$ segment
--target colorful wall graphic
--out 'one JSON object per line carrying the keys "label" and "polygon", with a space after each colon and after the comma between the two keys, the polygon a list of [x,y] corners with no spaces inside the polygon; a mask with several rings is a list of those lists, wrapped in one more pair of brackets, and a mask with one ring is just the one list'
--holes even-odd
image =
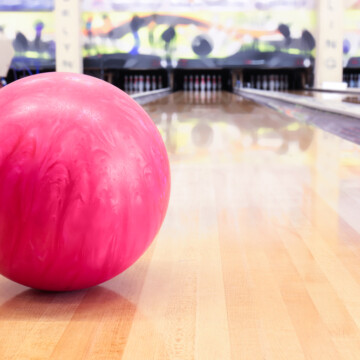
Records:
{"label": "colorful wall graphic", "polygon": [[55,42],[54,36],[55,32],[54,23],[54,14],[51,12],[0,12],[0,34],[12,40],[15,53],[15,58],[13,59],[12,66],[14,69],[28,71],[40,70],[46,68],[55,68]]}
{"label": "colorful wall graphic", "polygon": [[350,0],[344,14],[344,34],[343,51],[344,67],[360,67],[360,0]]}
{"label": "colorful wall graphic", "polygon": [[[315,16],[313,0],[263,0],[248,2],[233,0],[222,1],[216,0],[174,0],[167,2],[163,0],[83,0],[83,54],[85,58],[85,67],[126,68],[201,68],[234,67],[299,67],[311,65],[314,56],[315,40],[313,35],[315,27]],[[54,33],[54,16],[52,12],[14,12],[0,12],[0,29],[4,34],[12,39],[16,53],[16,62],[19,66],[28,60],[27,66],[54,67],[55,52]],[[53,5],[50,1],[18,0],[17,10],[47,9]],[[8,9],[11,1],[0,0],[0,10]],[[134,7],[140,11],[134,12]]]}
{"label": "colorful wall graphic", "polygon": [[[254,10],[245,12],[215,11],[210,10],[198,12],[141,12],[137,13],[129,12],[105,12],[101,13],[87,12],[83,13],[84,31],[84,56],[96,56],[100,54],[117,54],[114,58],[127,62],[130,58],[134,66],[141,67],[163,66],[176,67],[206,67],[251,66],[291,67],[302,66],[305,59],[312,57],[315,46],[315,41],[312,34],[315,20],[313,10],[303,9],[296,12],[287,10],[277,11],[258,11]],[[286,25],[282,19],[287,19]]]}
{"label": "colorful wall graphic", "polygon": [[206,10],[210,8],[225,9],[231,9],[237,11],[287,9],[299,9],[301,8],[314,9],[316,0],[231,0],[82,0],[83,8],[86,11],[127,11],[132,10],[135,8],[141,11],[184,11],[184,9]]}

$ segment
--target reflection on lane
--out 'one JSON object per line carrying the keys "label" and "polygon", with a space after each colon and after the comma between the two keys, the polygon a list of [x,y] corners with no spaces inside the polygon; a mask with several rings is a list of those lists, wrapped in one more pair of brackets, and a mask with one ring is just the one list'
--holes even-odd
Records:
{"label": "reflection on lane", "polygon": [[191,161],[210,160],[212,154],[222,155],[223,159],[231,160],[234,155],[238,157],[245,151],[272,151],[278,154],[296,153],[301,154],[310,146],[314,130],[310,127],[292,120],[281,114],[258,105],[253,102],[225,92],[179,92],[144,106],[145,110],[149,112],[163,137],[170,155],[173,161],[187,159]]}
{"label": "reflection on lane", "polygon": [[[360,193],[360,186],[358,180],[360,173],[360,146],[305,123],[301,111],[295,118],[229,93],[219,93],[202,102],[200,96],[198,102],[187,93],[179,92],[145,106],[158,127],[166,143],[172,167],[175,172],[179,163],[179,172],[185,172],[186,164],[197,164],[197,167],[191,167],[191,173],[201,172],[202,164],[208,164],[214,173],[219,173],[225,198],[221,201],[258,207],[269,210],[272,216],[278,213],[289,215],[294,222],[301,218],[304,226],[307,220],[316,223],[322,234],[335,242],[348,242],[349,226],[360,232],[360,224],[355,215],[360,209],[360,204],[354,200]],[[201,189],[201,182],[207,180],[198,175],[199,184],[191,183]]]}
{"label": "reflection on lane", "polygon": [[[265,97],[256,95],[248,95],[247,93],[246,97],[255,101],[260,104],[275,110],[301,123],[313,124],[317,127],[360,145],[360,122],[358,118],[339,114],[331,112],[323,111],[296,104],[278,99],[269,99]],[[354,108],[358,105],[352,106]]]}
{"label": "reflection on lane", "polygon": [[[182,334],[192,335],[181,343],[194,344],[196,323],[211,323],[206,328],[222,329],[219,334],[222,345],[225,326],[220,325],[223,318],[227,323],[231,339],[235,345],[244,338],[244,346],[240,344],[233,358],[242,358],[241,352],[249,338],[257,344],[250,334],[262,332],[262,339],[278,351],[278,345],[302,332],[315,351],[303,356],[318,358],[320,353],[328,351],[324,358],[331,358],[334,351],[327,346],[332,342],[323,338],[328,329],[347,329],[358,314],[359,263],[360,247],[358,214],[360,210],[360,155],[359,146],[289,117],[282,113],[223,92],[216,98],[197,100],[184,93],[176,93],[166,98],[145,107],[156,122],[168,146],[172,173],[172,191],[168,213],[154,251],[160,266],[152,265],[153,269],[160,268],[173,286],[170,296],[166,297],[166,287],[160,286],[161,304],[153,313],[161,315],[160,324],[171,314],[176,313],[175,322],[165,328],[167,339],[178,336],[178,330],[183,326]],[[143,303],[156,303],[158,289],[149,269],[148,296]],[[344,309],[354,309],[353,313],[344,318]],[[298,110],[297,118],[302,119],[307,115]],[[335,331],[337,335],[343,339],[343,331]],[[180,299],[176,308],[172,303],[175,299]],[[251,332],[244,333],[250,323]],[[213,332],[210,339],[219,339]],[[289,358],[296,353],[292,348]],[[177,333],[171,337],[174,327]],[[149,317],[156,322],[157,316]],[[309,342],[309,330],[312,336]]]}

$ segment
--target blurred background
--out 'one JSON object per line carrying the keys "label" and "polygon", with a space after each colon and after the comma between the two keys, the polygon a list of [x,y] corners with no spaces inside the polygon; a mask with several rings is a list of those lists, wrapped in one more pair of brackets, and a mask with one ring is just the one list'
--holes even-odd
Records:
{"label": "blurred background", "polygon": [[[170,86],[175,90],[184,88],[184,72],[180,76],[176,71],[205,69],[221,70],[224,88],[228,90],[235,86],[261,87],[263,80],[256,77],[269,75],[265,82],[285,83],[290,90],[314,86],[314,64],[316,56],[316,34],[318,21],[316,0],[147,0],[81,0],[81,49],[84,72],[107,80],[124,89],[129,87],[129,79],[124,76],[143,75],[144,91],[147,75],[152,89],[152,77],[156,74],[156,88]],[[7,82],[31,73],[55,70],[56,41],[55,36],[55,0],[0,0],[0,33],[11,41],[15,54],[12,60],[9,73],[5,76]],[[360,0],[345,0],[343,4],[343,40],[342,49],[344,74],[343,79],[349,87],[360,87],[360,66]],[[146,73],[128,73],[129,70],[146,70]],[[76,32],[78,28],[70,26],[69,32]]]}

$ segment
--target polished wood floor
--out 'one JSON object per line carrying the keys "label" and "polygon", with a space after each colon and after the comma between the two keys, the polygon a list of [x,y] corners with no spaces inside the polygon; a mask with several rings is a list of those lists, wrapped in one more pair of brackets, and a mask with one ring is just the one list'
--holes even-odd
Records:
{"label": "polished wood floor", "polygon": [[134,266],[107,283],[84,291],[68,293],[43,293],[26,288],[0,277],[0,359],[122,359],[126,360],[175,359],[223,360],[306,359],[360,359],[360,147],[312,127],[293,121],[278,113],[228,93],[192,94],[179,92],[145,106],[162,133],[168,149],[172,171],[172,192],[168,214],[161,230],[151,247]]}

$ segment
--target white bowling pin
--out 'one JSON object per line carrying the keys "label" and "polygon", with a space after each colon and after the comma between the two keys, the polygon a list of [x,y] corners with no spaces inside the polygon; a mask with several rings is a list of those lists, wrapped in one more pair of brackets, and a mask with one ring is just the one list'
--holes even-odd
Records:
{"label": "white bowling pin", "polygon": [[284,88],[284,83],[283,76],[282,73],[279,77],[279,89],[281,92]]}
{"label": "white bowling pin", "polygon": [[138,92],[138,77],[136,74],[134,77],[134,85],[133,87],[135,92]]}
{"label": "white bowling pin", "polygon": [[124,91],[127,92],[129,91],[128,82],[128,77],[129,76],[125,75],[124,80]]}
{"label": "white bowling pin", "polygon": [[354,75],[352,74],[350,74],[350,88],[354,88],[355,86]]}
{"label": "white bowling pin", "polygon": [[183,87],[184,91],[187,91],[188,89],[188,78],[186,74],[184,77]]}
{"label": "white bowling pin", "polygon": [[193,79],[193,75],[190,75],[189,78],[189,90],[192,91],[193,91],[194,87]]}
{"label": "white bowling pin", "polygon": [[156,90],[157,86],[156,85],[156,77],[154,74],[152,77],[152,90]]}
{"label": "white bowling pin", "polygon": [[210,91],[212,86],[211,82],[211,78],[209,74],[207,76],[207,80],[206,87],[207,85],[207,90]]}
{"label": "white bowling pin", "polygon": [[263,90],[267,90],[268,86],[267,79],[266,75],[263,75],[263,79],[262,86]]}
{"label": "white bowling pin", "polygon": [[143,92],[144,90],[144,80],[143,75],[140,75],[139,78],[139,92]]}
{"label": "white bowling pin", "polygon": [[199,77],[197,74],[195,77],[195,84],[194,85],[195,91],[198,91],[199,89]]}
{"label": "white bowling pin", "polygon": [[274,87],[275,91],[279,91],[280,84],[279,81],[279,77],[280,76],[276,75],[274,77]]}
{"label": "white bowling pin", "polygon": [[256,89],[261,89],[261,77],[259,74],[256,79]]}
{"label": "white bowling pin", "polygon": [[133,76],[129,76],[129,85],[128,83],[129,92],[135,91],[133,89]]}
{"label": "white bowling pin", "polygon": [[213,75],[212,80],[212,90],[215,91],[216,91],[217,87],[216,79],[216,75]]}
{"label": "white bowling pin", "polygon": [[270,75],[269,85],[269,89],[270,91],[274,91],[275,89],[275,84],[273,75]]}
{"label": "white bowling pin", "polygon": [[205,81],[205,76],[203,75],[201,75],[201,81],[200,85],[201,91],[205,91],[206,86]]}
{"label": "white bowling pin", "polygon": [[150,91],[151,87],[150,80],[150,75],[146,75],[146,80],[145,87],[146,91]]}
{"label": "white bowling pin", "polygon": [[258,85],[255,83],[255,79],[254,75],[251,75],[250,80],[250,87],[252,88],[256,88],[254,87]]}

